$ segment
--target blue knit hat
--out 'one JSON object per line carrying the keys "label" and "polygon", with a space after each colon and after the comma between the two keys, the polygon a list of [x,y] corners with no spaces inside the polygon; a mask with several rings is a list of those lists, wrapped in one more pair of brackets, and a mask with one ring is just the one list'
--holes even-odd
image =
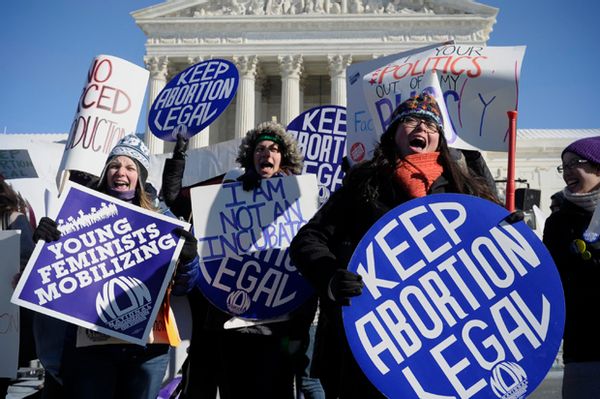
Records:
{"label": "blue knit hat", "polygon": [[594,136],[596,137],[591,137],[580,139],[572,143],[563,150],[561,154],[561,159],[566,152],[573,153],[584,159],[595,164],[600,165],[600,136]]}
{"label": "blue knit hat", "polygon": [[439,126],[440,130],[443,130],[443,124],[440,109],[437,102],[434,97],[426,93],[422,93],[406,100],[400,104],[392,114],[390,125],[396,121],[406,116],[413,115],[419,117],[426,117],[431,119]]}

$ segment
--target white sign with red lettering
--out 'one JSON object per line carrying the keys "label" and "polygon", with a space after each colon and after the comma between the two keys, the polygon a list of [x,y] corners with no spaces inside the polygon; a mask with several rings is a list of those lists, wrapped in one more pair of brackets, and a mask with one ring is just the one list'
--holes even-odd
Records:
{"label": "white sign with red lettering", "polygon": [[143,68],[120,58],[107,55],[99,55],[94,59],[86,76],[86,80],[77,105],[77,111],[73,120],[58,175],[59,182],[63,170],[78,170],[99,176],[108,155],[116,143],[127,134],[135,133],[140,112],[143,103],[149,72]]}

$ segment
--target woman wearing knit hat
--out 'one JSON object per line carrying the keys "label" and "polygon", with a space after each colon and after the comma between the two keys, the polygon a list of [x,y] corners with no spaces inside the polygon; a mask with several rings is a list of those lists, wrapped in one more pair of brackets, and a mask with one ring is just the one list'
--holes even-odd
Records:
{"label": "woman wearing knit hat", "polygon": [[[87,337],[90,332],[80,327],[72,326],[71,334],[77,328],[77,345],[72,336],[65,345],[61,367],[64,371],[64,386],[65,396],[69,398],[114,398],[119,397],[156,399],[169,361],[168,351],[170,344],[175,347],[179,342],[172,313],[164,304],[158,313],[155,325],[168,332],[161,335],[153,330],[153,342],[145,346],[124,343],[98,333],[94,333],[91,346],[79,346],[82,337]],[[144,189],[149,167],[149,151],[141,140],[132,134],[120,140],[109,155],[99,181],[98,190],[111,196],[146,209],[172,215],[167,209],[157,209]],[[197,243],[193,234],[181,228],[172,231],[186,240],[179,257],[171,292],[175,295],[184,295],[195,286],[199,273],[199,263],[197,253]],[[54,221],[46,217],[41,219],[40,223],[34,233],[34,240],[42,239],[48,242],[57,240],[61,235]]]}
{"label": "woman wearing knit hat", "polygon": [[351,297],[361,294],[363,286],[362,277],[346,269],[354,250],[360,240],[372,225],[391,209],[411,199],[435,193],[465,193],[496,201],[495,197],[484,180],[476,176],[468,168],[459,166],[452,158],[443,133],[443,124],[439,107],[435,99],[427,94],[420,94],[401,103],[392,115],[391,123],[382,136],[372,159],[351,169],[345,180],[344,184],[299,232],[291,243],[290,252],[293,262],[318,291],[321,311],[317,336],[313,373],[320,378],[326,392],[326,397],[341,398],[384,398],[368,380],[357,364],[346,341],[341,314],[342,306],[349,305]]}
{"label": "woman wearing knit hat", "polygon": [[566,185],[562,192],[564,200],[559,209],[551,214],[545,223],[543,240],[550,252],[558,268],[563,285],[566,305],[566,318],[563,342],[563,360],[565,365],[563,379],[563,398],[600,398],[600,338],[594,320],[600,306],[600,242],[587,243],[583,239],[583,234],[589,225],[595,208],[600,202],[600,137],[591,137],[575,141],[564,149],[561,155],[562,163],[557,168],[562,175]]}

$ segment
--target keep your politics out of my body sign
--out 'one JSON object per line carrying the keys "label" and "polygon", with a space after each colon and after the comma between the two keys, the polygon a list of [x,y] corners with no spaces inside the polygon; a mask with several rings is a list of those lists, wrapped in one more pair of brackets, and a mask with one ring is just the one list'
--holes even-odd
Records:
{"label": "keep your politics out of my body sign", "polygon": [[456,194],[439,194],[416,199],[396,207],[381,218],[366,234],[357,247],[348,268],[362,276],[365,286],[362,295],[352,299],[352,305],[343,309],[344,324],[348,341],[359,364],[372,383],[389,398],[449,399],[486,398],[519,399],[531,393],[542,381],[555,359],[563,333],[565,308],[560,279],[552,258],[534,232],[522,222],[507,224],[503,219],[509,214],[504,208],[476,197]]}
{"label": "keep your politics out of my body sign", "polygon": [[218,308],[234,316],[254,320],[267,319],[283,316],[300,306],[314,291],[291,262],[288,252],[289,244],[300,228],[313,216],[317,209],[317,187],[315,175],[302,175],[263,179],[260,187],[250,191],[243,191],[241,182],[227,183],[223,185],[198,187],[191,190],[194,230],[198,243],[201,270],[200,287],[205,296]]}
{"label": "keep your politics out of my body sign", "polygon": [[190,228],[189,224],[153,211],[149,211],[73,183],[68,183],[60,199],[60,209],[55,219],[62,236],[58,241],[48,243],[39,241],[12,297],[12,302],[19,305],[107,335],[141,345],[145,344],[174,271],[176,261],[184,241],[171,232],[175,227]]}

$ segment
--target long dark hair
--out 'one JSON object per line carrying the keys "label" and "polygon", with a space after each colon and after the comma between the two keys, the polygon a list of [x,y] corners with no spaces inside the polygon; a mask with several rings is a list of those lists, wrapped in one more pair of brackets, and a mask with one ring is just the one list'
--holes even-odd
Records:
{"label": "long dark hair", "polygon": [[[395,185],[394,178],[394,172],[398,164],[402,159],[398,153],[394,136],[402,119],[398,119],[389,126],[380,138],[380,142],[375,149],[373,159],[364,163],[364,168],[370,169],[374,172],[366,176],[359,172],[360,180],[356,182],[364,195],[373,199],[378,196],[376,187],[381,184]],[[451,154],[444,134],[440,131],[438,148],[439,154],[439,162],[443,169],[443,174],[448,181],[449,192],[474,195],[498,203],[496,196],[483,178],[474,174],[467,166],[461,167]]]}

